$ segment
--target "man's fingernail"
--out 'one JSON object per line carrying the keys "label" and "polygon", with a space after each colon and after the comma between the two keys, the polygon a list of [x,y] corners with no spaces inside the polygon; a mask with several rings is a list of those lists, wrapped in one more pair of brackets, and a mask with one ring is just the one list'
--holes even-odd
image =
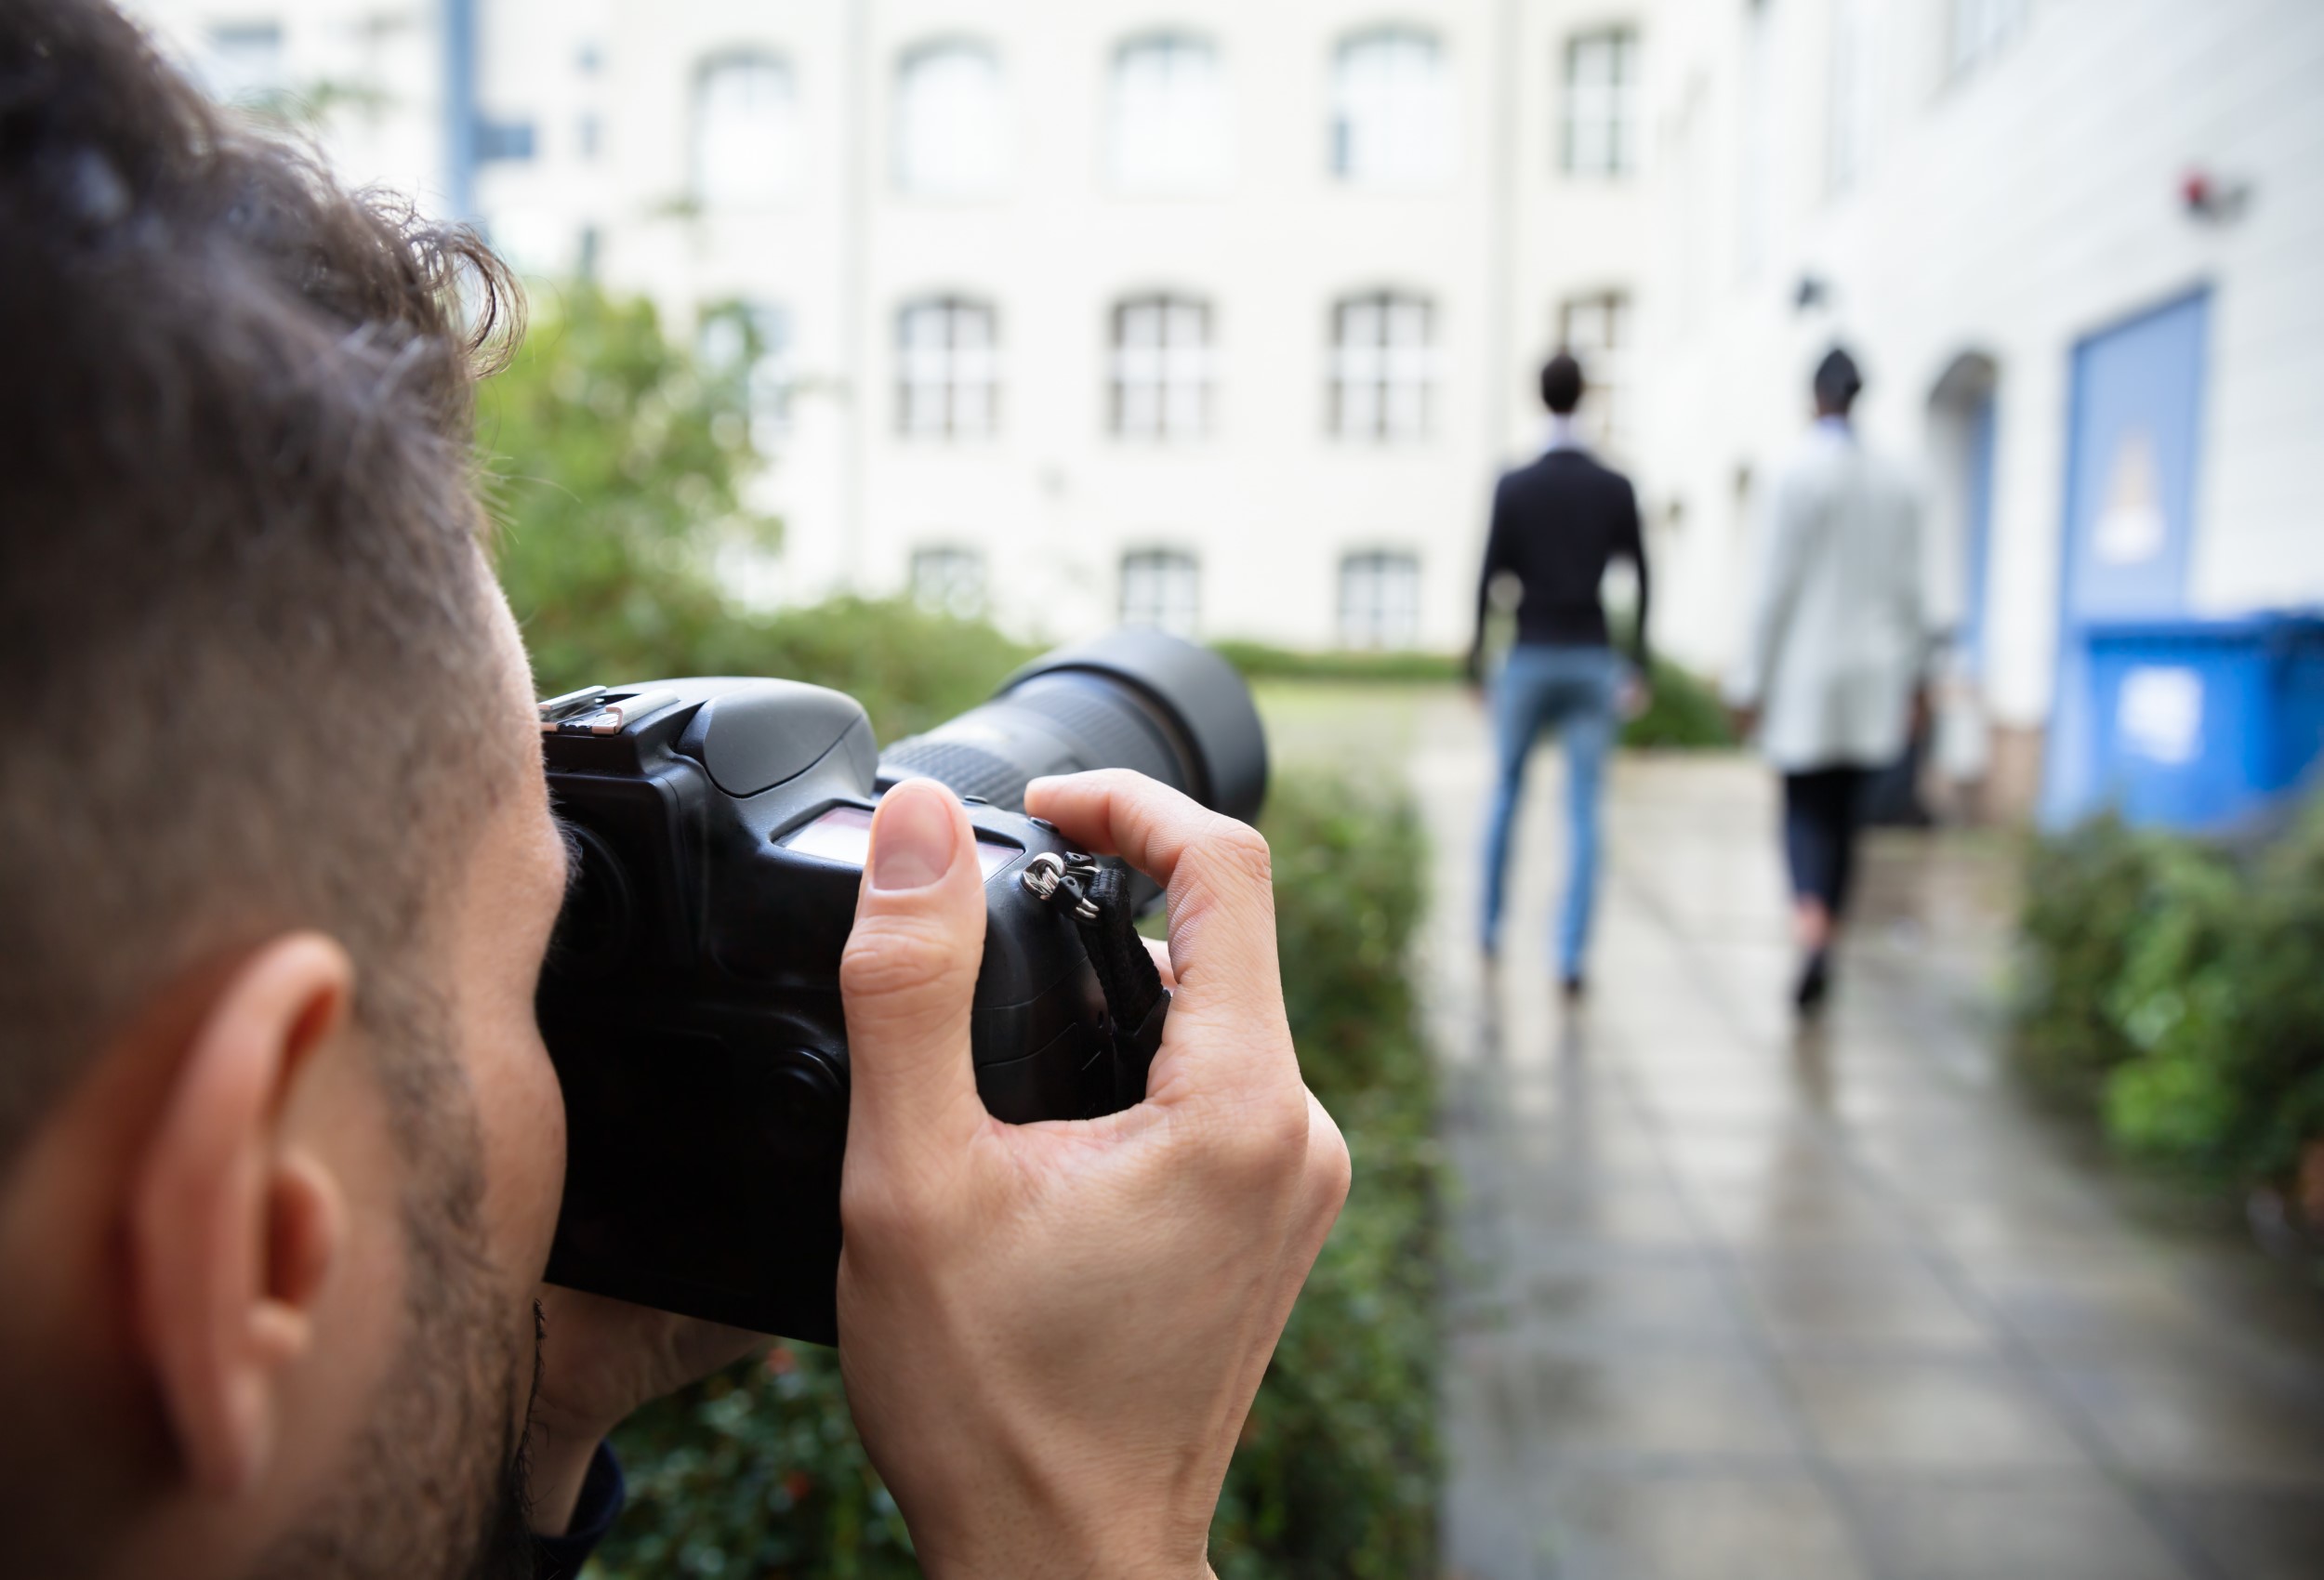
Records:
{"label": "man's fingernail", "polygon": [[906,783],[891,791],[880,805],[872,832],[872,888],[884,891],[906,891],[924,888],[939,880],[951,868],[957,836],[946,793],[931,782]]}

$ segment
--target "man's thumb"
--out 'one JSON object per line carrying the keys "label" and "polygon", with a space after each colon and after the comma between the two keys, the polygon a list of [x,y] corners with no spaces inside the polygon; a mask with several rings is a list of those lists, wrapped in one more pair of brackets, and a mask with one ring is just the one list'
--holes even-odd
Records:
{"label": "man's thumb", "polygon": [[839,978],[849,1036],[852,1088],[850,1142],[911,1138],[913,1144],[946,1145],[972,1130],[984,1113],[973,1082],[970,1040],[970,1015],[986,922],[982,875],[967,814],[953,794],[933,781],[915,779],[891,789],[875,815],[856,920],[843,955]]}

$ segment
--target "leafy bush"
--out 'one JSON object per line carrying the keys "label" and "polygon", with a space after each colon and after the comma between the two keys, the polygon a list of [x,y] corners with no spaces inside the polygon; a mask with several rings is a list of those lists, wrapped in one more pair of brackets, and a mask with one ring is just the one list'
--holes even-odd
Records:
{"label": "leafy bush", "polygon": [[1416,650],[1373,651],[1307,651],[1285,648],[1249,640],[1227,639],[1210,644],[1248,678],[1451,683],[1463,678],[1462,662],[1458,656]]}
{"label": "leafy bush", "polygon": [[1725,710],[1715,686],[1691,672],[1655,655],[1652,659],[1652,699],[1647,709],[1623,728],[1622,744],[1635,748],[1673,749],[1723,749],[1738,744],[1728,725]]}
{"label": "leafy bush", "polygon": [[[1454,684],[1464,679],[1462,662],[1457,656],[1423,652],[1304,652],[1242,640],[1223,640],[1211,645],[1248,678]],[[1718,749],[1736,744],[1715,686],[1691,672],[1657,656],[1652,661],[1652,699],[1646,711],[1625,725],[1620,740],[1627,746],[1652,749]]]}
{"label": "leafy bush", "polygon": [[845,690],[865,704],[883,741],[923,728],[981,701],[1030,651],[983,624],[929,612],[906,601],[843,600],[766,614],[739,611],[721,592],[720,566],[773,546],[776,526],[743,506],[757,462],[748,446],[747,399],[740,373],[706,370],[684,349],[665,339],[650,305],[612,301],[586,285],[574,285],[542,309],[512,364],[485,386],[479,402],[479,444],[497,520],[500,576],[524,630],[539,686],[552,693],[586,684],[680,674],[752,674],[803,679]]}
{"label": "leafy bush", "polygon": [[2045,846],[2036,854],[2023,928],[2028,965],[2015,1037],[2020,1064],[2047,1090],[2093,1108],[2122,1150],[2219,1186],[2288,1182],[2302,1170],[2305,1150],[2324,1139],[2324,800],[2317,801],[2286,834],[2242,852],[2101,822]]}
{"label": "leafy bush", "polygon": [[[1224,1488],[1212,1534],[1220,1580],[1402,1580],[1433,1573],[1438,1456],[1434,1433],[1435,1368],[1443,1339],[1436,1322],[1433,1074],[1418,1034],[1406,953],[1423,902],[1424,851],[1409,802],[1314,778],[1281,784],[1264,823],[1275,854],[1279,932],[1290,1021],[1310,1084],[1341,1125],[1354,1159],[1356,1186],[1293,1313],[1261,1390]],[[631,1475],[632,1505],[598,1562],[606,1580],[673,1574],[804,1575],[884,1580],[918,1574],[903,1523],[855,1439],[832,1352],[786,1344],[635,1417],[616,1441]]]}

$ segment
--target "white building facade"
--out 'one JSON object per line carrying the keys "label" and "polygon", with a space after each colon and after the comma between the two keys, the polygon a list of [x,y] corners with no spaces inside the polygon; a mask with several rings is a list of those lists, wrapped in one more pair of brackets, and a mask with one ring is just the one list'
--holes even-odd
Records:
{"label": "white building facade", "polygon": [[1593,378],[1591,429],[1647,501],[1657,645],[1704,671],[1732,652],[1757,502],[1805,421],[1807,371],[1836,339],[1865,365],[1867,440],[1925,468],[1939,605],[1954,628],[1948,760],[2022,803],[2072,667],[2077,622],[2109,613],[2219,612],[2324,600],[2324,530],[2310,498],[2324,448],[2324,303],[2312,261],[2324,236],[2324,7],[2287,0],[1419,0],[1390,9],[1342,0],[1080,0],[973,7],[957,0],[147,0],[164,31],[228,93],[268,83],[317,99],[324,138],[346,171],[473,210],[519,265],[547,283],[581,271],[657,301],[667,325],[716,356],[752,354],[768,503],[786,519],[786,549],[758,596],[905,591],[1049,638],[1126,619],[1300,646],[1459,647],[1468,637],[1490,481],[1538,437],[1533,370],[1560,343],[1579,350]]}

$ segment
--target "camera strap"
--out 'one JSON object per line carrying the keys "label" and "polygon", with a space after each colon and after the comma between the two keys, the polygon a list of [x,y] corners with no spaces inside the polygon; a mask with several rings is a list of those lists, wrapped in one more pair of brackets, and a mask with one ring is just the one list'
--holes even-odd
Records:
{"label": "camera strap", "polygon": [[1092,1113],[1119,1111],[1143,1099],[1150,1065],[1159,1045],[1170,998],[1143,939],[1135,930],[1129,869],[1078,852],[1061,858],[1042,854],[1028,867],[1023,887],[1041,900],[1065,907],[1073,918],[1103,995],[1106,1010],[1103,1033],[1110,1046],[1113,1080],[1108,1102]]}
{"label": "camera strap", "polygon": [[1128,869],[1116,864],[1099,864],[1081,882],[1081,895],[1072,914],[1107,1004],[1108,1033],[1112,1040],[1116,1104],[1123,1109],[1143,1099],[1150,1065],[1159,1045],[1170,998],[1143,938],[1135,931]]}

